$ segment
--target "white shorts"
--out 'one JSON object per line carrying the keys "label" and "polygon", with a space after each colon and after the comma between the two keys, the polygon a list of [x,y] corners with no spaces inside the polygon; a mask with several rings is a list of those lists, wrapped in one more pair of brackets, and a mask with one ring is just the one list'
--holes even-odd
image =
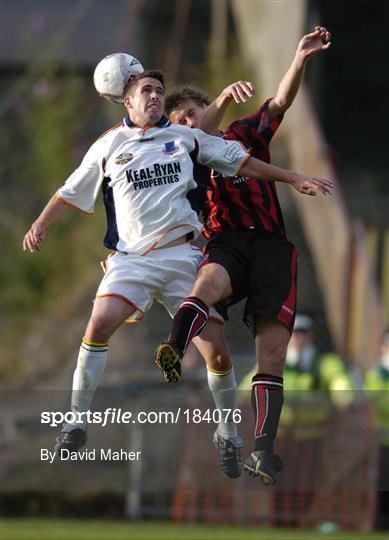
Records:
{"label": "white shorts", "polygon": [[[145,313],[151,308],[154,299],[160,302],[167,310],[170,316],[173,317],[182,301],[188,296],[193,286],[199,266],[204,258],[200,249],[188,243],[172,247],[156,249],[145,256],[137,255],[129,255],[118,252],[109,257],[104,263],[105,275],[96,293],[96,298],[108,296],[114,296],[122,298],[134,307],[135,311],[126,322],[135,322],[143,318]],[[209,313],[211,317],[223,323],[223,319],[212,307]]]}

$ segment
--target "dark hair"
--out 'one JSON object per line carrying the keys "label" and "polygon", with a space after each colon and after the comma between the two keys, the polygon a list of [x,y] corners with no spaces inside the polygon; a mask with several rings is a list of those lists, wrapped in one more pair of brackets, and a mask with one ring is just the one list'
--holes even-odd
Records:
{"label": "dark hair", "polygon": [[210,101],[209,97],[203,92],[199,89],[193,86],[187,85],[182,85],[174,88],[166,95],[165,102],[165,111],[167,115],[180,106],[182,102],[186,100],[190,100],[194,101],[197,105],[201,106],[205,105],[209,105]]}
{"label": "dark hair", "polygon": [[133,95],[137,86],[139,81],[145,78],[152,78],[158,80],[162,85],[165,90],[165,84],[164,75],[162,71],[152,69],[154,70],[146,70],[141,73],[131,77],[124,89],[123,96],[129,95],[127,94]]}

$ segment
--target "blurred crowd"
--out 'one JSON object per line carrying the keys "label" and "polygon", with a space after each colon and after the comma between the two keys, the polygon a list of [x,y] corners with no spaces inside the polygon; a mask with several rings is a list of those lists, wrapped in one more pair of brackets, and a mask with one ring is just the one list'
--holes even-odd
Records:
{"label": "blurred crowd", "polygon": [[[370,424],[364,435],[373,433],[377,455],[374,461],[376,493],[374,527],[380,529],[389,529],[389,329],[383,333],[380,357],[375,365],[363,373],[337,353],[320,351],[316,341],[314,321],[310,314],[300,313],[296,317],[294,329],[288,348],[284,373],[285,400],[281,416],[278,435],[281,446],[285,441],[285,449],[294,465],[290,467],[290,462],[284,473],[282,489],[276,494],[274,503],[279,515],[285,516],[286,507],[290,516],[288,523],[297,525],[302,515],[312,513],[312,502],[322,488],[323,470],[334,457],[328,447],[332,445],[329,436],[337,437],[333,426],[338,422],[336,429],[343,430],[344,438],[348,437],[347,426],[350,418],[367,411],[361,422]],[[201,378],[202,363],[192,349],[185,359],[186,370],[196,379]],[[241,403],[249,400],[252,378],[255,374],[255,367],[241,378],[239,386]],[[323,523],[327,527],[337,524]]]}
{"label": "blurred crowd", "polygon": [[[311,315],[300,313],[296,316],[294,329],[288,348],[284,373],[285,401],[280,420],[279,435],[283,438],[292,438],[297,446],[295,468],[300,471],[300,475],[307,475],[307,466],[309,469],[310,484],[306,490],[301,490],[298,502],[300,512],[307,510],[312,500],[313,491],[317,486],[315,478],[319,470],[317,459],[300,459],[306,456],[318,456],[324,441],[324,437],[328,436],[328,423],[331,416],[339,414],[354,406],[356,402],[367,400],[378,435],[378,455],[376,477],[376,506],[375,527],[381,529],[389,529],[389,330],[385,331],[382,338],[381,353],[376,364],[364,374],[360,372],[335,352],[320,352],[315,341],[314,323]],[[240,384],[240,390],[249,390],[255,369],[244,377]]]}

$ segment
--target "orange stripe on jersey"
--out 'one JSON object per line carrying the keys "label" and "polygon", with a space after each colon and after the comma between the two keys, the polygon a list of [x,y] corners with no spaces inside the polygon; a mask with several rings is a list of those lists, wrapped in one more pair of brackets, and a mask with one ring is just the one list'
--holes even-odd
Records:
{"label": "orange stripe on jersey", "polygon": [[108,260],[112,257],[117,254],[117,251],[113,251],[115,252],[110,253],[107,258],[103,261],[100,262],[100,264],[105,274],[107,272],[107,268]]}
{"label": "orange stripe on jersey", "polygon": [[[242,170],[250,158],[251,157],[252,157],[250,153],[247,153],[247,154],[239,168],[235,176],[239,176]],[[247,151],[242,144],[241,146],[245,149],[246,153]]]}
{"label": "orange stripe on jersey", "polygon": [[[142,253],[141,256],[145,256],[155,249],[158,245],[163,239],[166,235],[176,229],[183,227],[187,227],[189,226],[195,229],[197,235],[196,238],[198,238],[201,234],[201,233],[197,228],[192,225],[188,224],[183,224],[179,225],[176,225],[169,229],[159,236],[159,237],[146,252]],[[163,247],[165,246],[160,246]]]}
{"label": "orange stripe on jersey", "polygon": [[135,128],[140,129],[143,131],[143,136],[147,130],[150,129],[154,128],[158,128],[159,126],[154,125],[156,124],[142,126],[135,123],[131,120],[130,119],[131,125],[125,124],[126,126],[127,127],[131,129],[131,128]]}
{"label": "orange stripe on jersey", "polygon": [[124,123],[120,122],[107,130],[100,135],[97,140],[101,139],[103,137],[110,132],[123,126],[123,124]]}

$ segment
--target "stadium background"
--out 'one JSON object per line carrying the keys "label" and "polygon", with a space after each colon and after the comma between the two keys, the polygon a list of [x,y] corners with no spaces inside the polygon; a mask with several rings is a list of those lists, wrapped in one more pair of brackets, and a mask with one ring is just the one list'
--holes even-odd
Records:
{"label": "stadium background", "polygon": [[[120,107],[102,101],[95,93],[91,78],[96,61],[112,51],[130,51],[147,67],[163,67],[171,84],[188,80],[206,88],[211,96],[236,79],[254,80],[259,102],[271,95],[291,59],[300,36],[318,23],[330,28],[334,42],[328,54],[313,59],[306,72],[306,85],[272,145],[273,161],[279,165],[338,179],[337,195],[329,202],[301,203],[286,189],[279,190],[290,237],[299,247],[299,308],[313,315],[320,350],[336,350],[360,376],[377,358],[380,332],[388,319],[388,160],[386,128],[389,75],[385,68],[384,25],[389,9],[386,2],[349,1],[196,1],[38,1],[1,1],[1,64],[2,238],[4,253],[1,270],[4,321],[1,364],[3,400],[1,456],[2,460],[2,500],[4,515],[168,519],[175,523],[191,521],[250,524],[258,527],[243,534],[261,535],[263,527],[288,526],[354,529],[359,531],[372,529],[375,499],[377,433],[364,399],[345,418],[336,418],[327,431],[340,442],[335,450],[323,450],[324,465],[348,458],[350,465],[339,482],[326,476],[327,484],[306,487],[307,475],[295,476],[295,489],[283,499],[287,507],[280,511],[275,492],[265,491],[244,480],[234,484],[220,476],[215,453],[210,446],[211,426],[204,424],[194,427],[148,426],[136,433],[113,433],[111,439],[134,438],[148,451],[140,471],[134,467],[65,469],[38,466],[36,452],[41,444],[51,445],[51,435],[36,427],[37,411],[47,404],[66,403],[63,391],[69,383],[77,351],[100,273],[98,262],[106,257],[101,241],[106,223],[101,203],[92,219],[72,214],[52,228],[41,254],[30,256],[21,251],[21,238],[41,208],[78,162],[93,139],[123,116]],[[140,326],[120,329],[112,341],[111,357],[100,399],[110,407],[114,395],[129,407],[211,406],[207,392],[203,396],[204,370],[188,373],[188,382],[174,392],[161,385],[152,361],[154,345],[166,336],[169,320],[162,307],[156,304]],[[225,328],[240,378],[253,364],[252,336],[240,321],[240,305]],[[315,503],[309,511],[290,502],[312,489]],[[229,120],[255,108],[252,101],[245,107],[230,107]],[[159,536],[140,528],[132,538]],[[200,530],[188,533],[188,538],[206,537]],[[293,448],[285,442],[285,452],[293,459]],[[61,538],[61,526],[50,537]],[[18,537],[17,529],[9,529],[12,538]],[[250,421],[244,428],[249,438]],[[25,525],[32,535],[34,526]]]}

